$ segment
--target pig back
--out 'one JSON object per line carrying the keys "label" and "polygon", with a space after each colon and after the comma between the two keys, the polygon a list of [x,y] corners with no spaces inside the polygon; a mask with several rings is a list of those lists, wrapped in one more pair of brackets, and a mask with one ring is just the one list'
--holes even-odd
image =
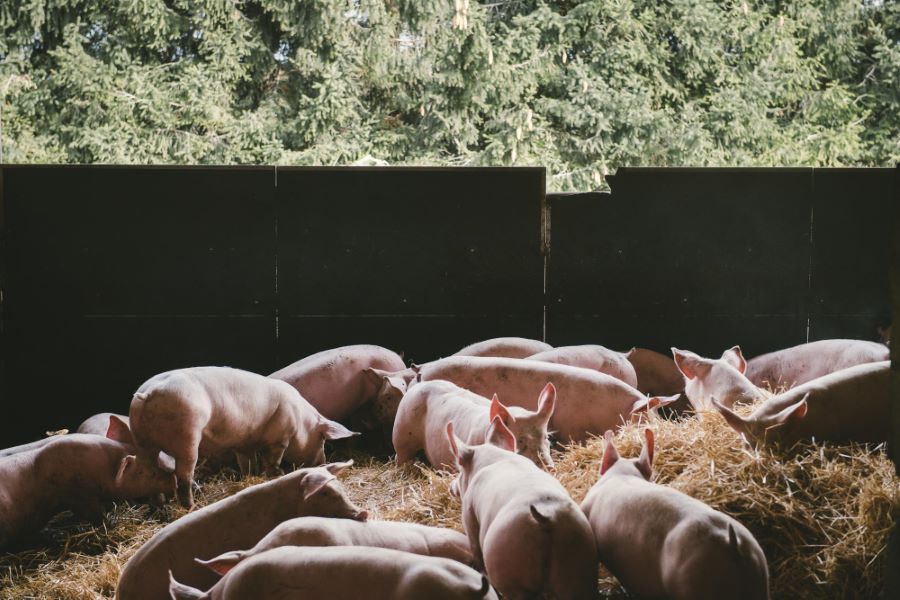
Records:
{"label": "pig back", "polygon": [[250,487],[234,495],[190,513],[171,523],[151,537],[126,563],[119,580],[116,595],[117,600],[155,600],[168,595],[168,572],[170,569],[179,582],[205,590],[214,585],[219,578],[208,569],[195,563],[194,558],[209,559],[227,551],[251,548],[280,522],[298,515],[300,480],[304,470],[299,470],[273,481]]}
{"label": "pig back", "polygon": [[371,368],[389,372],[405,370],[403,359],[391,350],[376,345],[352,345],[320,352],[304,358],[268,376],[289,383],[326,418],[339,421],[345,420],[363,405],[374,399],[378,391],[370,379],[365,376],[365,369]]}
{"label": "pig back", "polygon": [[890,360],[850,367],[810,381],[769,399],[750,418],[763,419],[774,416],[786,408],[800,402],[807,395],[808,412],[803,418],[791,419],[786,425],[771,430],[782,443],[790,443],[803,439],[829,440],[838,442],[849,441],[879,443],[890,439],[891,427]]}
{"label": "pig back", "polygon": [[311,548],[287,546],[266,551],[243,562],[230,572],[215,588],[216,596],[224,600],[266,597],[278,590],[292,589],[291,597],[300,600],[330,598],[337,600],[365,597],[374,600],[418,600],[422,598],[444,600],[492,598],[489,586],[481,575],[472,569],[448,559],[417,555],[384,548],[333,547]]}
{"label": "pig back", "polygon": [[634,388],[611,376],[591,370],[572,366],[518,359],[475,357],[450,357],[423,366],[420,373],[423,380],[445,379],[482,396],[489,397],[496,393],[504,404],[522,407],[532,411],[536,410],[540,393],[547,383],[553,383],[557,391],[556,407],[549,425],[563,441],[581,441],[591,434],[599,435],[620,425],[624,419],[628,419],[635,405],[647,399]]}
{"label": "pig back", "polygon": [[581,345],[560,347],[530,356],[527,360],[535,360],[590,369],[609,375],[637,389],[637,378],[634,367],[623,354],[598,345]]}
{"label": "pig back", "polygon": [[754,385],[775,387],[800,385],[831,373],[857,365],[889,360],[889,349],[881,344],[862,340],[840,339],[831,339],[812,342],[780,350],[752,358],[748,361],[745,375]]}
{"label": "pig back", "polygon": [[511,358],[525,358],[541,352],[552,350],[552,346],[540,341],[526,338],[514,337],[500,337],[486,340],[472,344],[455,353],[454,356],[502,357]]}

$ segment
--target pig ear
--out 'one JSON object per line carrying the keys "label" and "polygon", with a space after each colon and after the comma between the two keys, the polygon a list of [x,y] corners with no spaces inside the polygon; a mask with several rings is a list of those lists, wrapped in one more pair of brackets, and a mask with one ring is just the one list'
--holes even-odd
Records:
{"label": "pig ear", "polygon": [[204,592],[178,582],[174,577],[171,570],[168,571],[169,579],[169,590],[170,598],[177,600],[200,600],[207,596]]}
{"label": "pig ear", "polygon": [[601,476],[607,472],[620,458],[613,442],[613,432],[608,430],[604,436],[606,444],[601,464],[600,474]]}
{"label": "pig ear", "polygon": [[784,409],[774,416],[771,421],[768,428],[783,426],[791,419],[802,419],[806,416],[808,409],[808,400],[810,393],[806,393],[800,401]]}
{"label": "pig ear", "polygon": [[635,353],[637,349],[636,347],[632,347],[631,349],[623,353],[623,354],[626,358],[630,358]]}
{"label": "pig ear", "polygon": [[515,437],[499,416],[495,416],[492,420],[491,424],[486,435],[486,443],[488,443],[511,452],[516,452],[516,442]]}
{"label": "pig ear", "polygon": [[336,440],[350,437],[361,434],[351,431],[338,422],[332,421],[323,417],[318,426],[318,429],[326,440]]}
{"label": "pig ear", "polygon": [[352,466],[354,462],[353,459],[349,459],[348,461],[331,463],[323,465],[326,470],[333,475],[337,475],[348,467]]}
{"label": "pig ear", "polygon": [[684,377],[690,380],[704,374],[709,370],[710,366],[703,358],[691,352],[680,350],[673,347],[672,350],[675,364]]}
{"label": "pig ear", "polygon": [[747,420],[734,412],[720,403],[715,397],[711,397],[711,401],[713,405],[724,418],[729,425],[736,431],[741,434],[750,435],[749,424]]}
{"label": "pig ear", "polygon": [[552,383],[548,382],[542,391],[539,397],[538,408],[537,412],[544,420],[548,422],[552,416],[555,409],[556,397],[556,388]]}
{"label": "pig ear", "polygon": [[453,423],[449,422],[447,425],[446,432],[451,450],[456,460],[456,466],[461,469],[463,465],[471,460],[472,454],[472,450],[460,439],[456,437],[454,432]]}
{"label": "pig ear", "polygon": [[722,359],[737,369],[741,374],[745,373],[747,364],[745,358],[743,357],[741,349],[739,345],[736,345],[725,351],[722,356]]}
{"label": "pig ear", "polygon": [[121,419],[115,415],[110,415],[108,428],[106,433],[106,437],[112,440],[131,445],[134,445],[134,441],[129,426]]}
{"label": "pig ear", "polygon": [[207,568],[221,576],[223,576],[236,566],[244,557],[244,552],[240,551],[231,551],[206,561],[195,558],[195,562]]}
{"label": "pig ear", "polygon": [[652,464],[654,456],[654,448],[655,440],[653,432],[650,428],[646,428],[644,432],[645,436],[645,442],[640,455],[636,462],[636,466],[643,475],[649,481],[652,475]]}
{"label": "pig ear", "polygon": [[500,402],[496,393],[492,397],[489,414],[489,421],[493,421],[495,417],[499,417],[505,422],[512,419],[512,418],[507,408]]}
{"label": "pig ear", "polygon": [[304,476],[301,482],[301,488],[303,492],[303,499],[307,500],[322,490],[332,481],[336,480],[335,476],[331,474],[327,474],[327,475],[313,471]]}
{"label": "pig ear", "polygon": [[121,460],[119,464],[117,472],[115,476],[115,481],[117,484],[121,484],[125,473],[128,468],[133,465],[136,459],[136,455],[125,455]]}
{"label": "pig ear", "polygon": [[370,367],[363,369],[363,371],[367,379],[379,386],[381,386],[384,380],[387,376],[387,372]]}

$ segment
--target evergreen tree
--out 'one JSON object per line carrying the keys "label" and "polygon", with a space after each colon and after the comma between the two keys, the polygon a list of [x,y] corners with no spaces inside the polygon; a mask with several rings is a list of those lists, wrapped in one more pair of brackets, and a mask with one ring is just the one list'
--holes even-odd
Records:
{"label": "evergreen tree", "polygon": [[236,164],[266,163],[314,165],[350,164],[366,156],[395,164],[548,166],[550,190],[584,190],[603,186],[603,176],[622,165],[892,165],[900,161],[900,3],[875,0],[712,1],[708,0],[485,0],[8,0],[0,5],[0,100],[3,160],[12,162]]}

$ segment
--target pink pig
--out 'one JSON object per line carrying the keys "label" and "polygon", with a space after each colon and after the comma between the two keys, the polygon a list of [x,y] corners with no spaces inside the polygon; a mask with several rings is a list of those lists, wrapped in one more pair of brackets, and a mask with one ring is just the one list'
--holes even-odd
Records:
{"label": "pink pig", "polygon": [[492,422],[485,444],[470,446],[455,436],[452,422],[447,427],[447,436],[456,459],[459,475],[450,489],[462,499],[463,524],[470,541],[477,568],[483,568],[494,586],[506,598],[513,600],[537,597],[546,592],[552,593],[557,600],[583,600],[597,597],[597,558],[595,545],[588,521],[562,485],[553,477],[516,453],[516,440],[498,415]]}
{"label": "pink pig", "polygon": [[[133,446],[133,439],[128,424],[128,417],[106,413],[99,413],[88,418],[77,428],[76,433],[98,435]],[[42,447],[66,433],[65,429],[60,435],[50,435],[45,438],[29,443],[0,450],[0,457],[13,455],[20,452],[37,449]],[[110,422],[113,418],[118,419],[116,423]]]}
{"label": "pink pig", "polygon": [[758,356],[748,361],[745,376],[756,385],[773,387],[799,385],[836,371],[860,364],[884,361],[889,359],[889,349],[881,344],[860,340],[833,339],[812,342]]}
{"label": "pink pig", "polygon": [[550,345],[540,341],[526,338],[514,337],[501,337],[486,340],[472,344],[455,353],[454,356],[476,356],[491,357],[524,358],[553,349]]}
{"label": "pink pig", "polygon": [[637,377],[634,367],[622,353],[611,350],[599,345],[580,345],[560,347],[532,355],[528,359],[591,369],[604,373],[622,381],[632,387],[637,388]]}
{"label": "pink pig", "polygon": [[54,515],[63,510],[71,509],[79,516],[98,523],[103,517],[102,502],[109,500],[118,500],[175,493],[175,476],[156,465],[146,467],[137,463],[128,446],[101,436],[80,434],[70,434],[50,438],[44,446],[0,459],[0,549],[10,542],[35,535]]}
{"label": "pink pig", "polygon": [[646,429],[646,442],[638,459],[620,460],[609,431],[600,471],[600,479],[589,491],[581,506],[590,523],[597,545],[600,560],[619,580],[629,593],[644,598],[665,598],[673,600],[765,600],[769,598],[767,563],[762,550],[753,535],[736,520],[677,490],[650,482],[654,447],[653,432]]}
{"label": "pink pig", "polygon": [[127,416],[104,412],[93,415],[80,424],[76,432],[79,433],[99,435],[105,436],[127,444],[134,445],[133,438],[131,434],[129,418]]}
{"label": "pink pig", "polygon": [[711,399],[714,397],[725,406],[730,407],[737,403],[751,403],[764,398],[762,391],[750,382],[743,374],[747,366],[739,346],[735,346],[725,351],[720,359],[712,359],[701,357],[692,352],[672,348],[675,364],[683,375],[685,383],[685,392],[690,402],[696,411],[705,411],[714,410]]}
{"label": "pink pig", "polygon": [[552,467],[547,429],[555,404],[556,391],[552,384],[548,384],[541,393],[536,412],[513,406],[507,407],[501,404],[495,394],[490,402],[485,398],[446,381],[436,380],[416,384],[400,403],[393,431],[393,444],[396,451],[398,464],[403,464],[413,459],[418,450],[423,449],[428,460],[434,467],[455,466],[456,460],[444,433],[447,422],[453,422],[457,433],[469,445],[482,444],[492,419],[498,415],[516,438],[518,452],[539,466]]}
{"label": "pink pig", "polygon": [[563,442],[582,441],[592,434],[599,434],[649,410],[675,400],[675,398],[647,398],[632,387],[608,375],[584,368],[521,359],[478,357],[450,357],[421,366],[416,381],[443,379],[483,396],[497,394],[506,404],[536,410],[541,391],[548,382],[553,383],[557,391],[556,405],[549,425]]}
{"label": "pink pig", "polygon": [[324,463],[324,441],[354,435],[342,425],[324,418],[289,383],[248,372],[225,367],[196,367],[166,372],[151,378],[139,388],[131,403],[130,418],[139,458],[151,457],[155,461],[160,449],[175,458],[179,499],[184,506],[193,505],[192,482],[198,457],[221,455],[224,450],[234,450],[242,473],[247,474],[254,450],[263,450],[262,463],[269,471],[277,468],[283,458],[294,464],[312,466]]}
{"label": "pink pig", "polygon": [[196,561],[223,576],[241,562],[270,549],[285,546],[356,546],[388,548],[416,554],[448,558],[470,566],[473,560],[467,537],[457,531],[414,523],[383,521],[357,521],[309,516],[296,518],[282,523],[276,527],[252,548],[248,550],[228,552],[207,561]]}
{"label": "pink pig", "polygon": [[286,546],[260,553],[243,562],[206,593],[179,583],[173,575],[169,588],[171,597],[176,600],[245,600],[249,599],[334,600],[460,600],[498,600],[486,578],[469,567],[449,559],[415,554],[385,548],[335,547],[315,548]]}
{"label": "pink pig", "polygon": [[351,345],[320,352],[302,359],[268,376],[288,382],[327,419],[343,422],[364,405],[375,399],[382,390],[382,377],[371,377],[381,371],[396,371],[404,369],[405,365],[401,357],[388,349],[372,345]]}
{"label": "pink pig", "polygon": [[216,583],[217,577],[207,569],[193,562],[195,558],[208,559],[231,550],[238,550],[252,547],[279,523],[299,516],[312,515],[365,520],[368,514],[349,501],[335,476],[353,462],[335,463],[315,468],[300,469],[280,478],[246,488],[238,493],[183,516],[159,531],[127,561],[120,577],[116,594],[117,600],[155,600],[166,597],[169,571],[179,580],[191,586],[207,589]]}
{"label": "pink pig", "polygon": [[813,380],[768,399],[748,417],[742,417],[714,399],[713,403],[729,424],[750,443],[778,442],[789,445],[799,440],[811,439],[841,442],[850,441],[880,443],[890,439],[891,429],[890,360],[850,367]]}

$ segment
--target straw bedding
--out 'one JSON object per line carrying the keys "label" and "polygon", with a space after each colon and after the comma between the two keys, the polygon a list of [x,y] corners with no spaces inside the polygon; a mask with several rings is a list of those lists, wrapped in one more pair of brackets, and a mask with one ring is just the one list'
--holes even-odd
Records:
{"label": "straw bedding", "polygon": [[[805,444],[788,451],[767,449],[752,451],[741,447],[735,434],[717,414],[671,421],[652,416],[649,424],[656,433],[655,478],[737,518],[757,537],[769,561],[773,598],[874,598],[883,586],[887,539],[900,507],[900,483],[883,449],[856,445]],[[77,599],[112,598],[121,567],[137,548],[165,524],[185,513],[173,504],[159,509],[121,504],[110,513],[105,526],[95,528],[74,523],[63,514],[47,529],[53,540],[41,550],[0,556],[0,599],[47,598]],[[418,463],[400,468],[386,460],[356,454],[356,465],[340,477],[349,495],[375,519],[404,520],[461,529],[460,505],[448,492],[453,475],[434,471]],[[597,479],[603,448],[602,440],[596,439],[585,445],[569,447],[555,453],[556,475],[578,502]],[[204,480],[197,504],[211,503],[261,479],[239,480],[234,473],[226,472]],[[627,425],[616,436],[616,446],[623,457],[635,457],[640,450],[643,426]],[[599,585],[606,596],[627,598],[615,580],[601,568]]]}

